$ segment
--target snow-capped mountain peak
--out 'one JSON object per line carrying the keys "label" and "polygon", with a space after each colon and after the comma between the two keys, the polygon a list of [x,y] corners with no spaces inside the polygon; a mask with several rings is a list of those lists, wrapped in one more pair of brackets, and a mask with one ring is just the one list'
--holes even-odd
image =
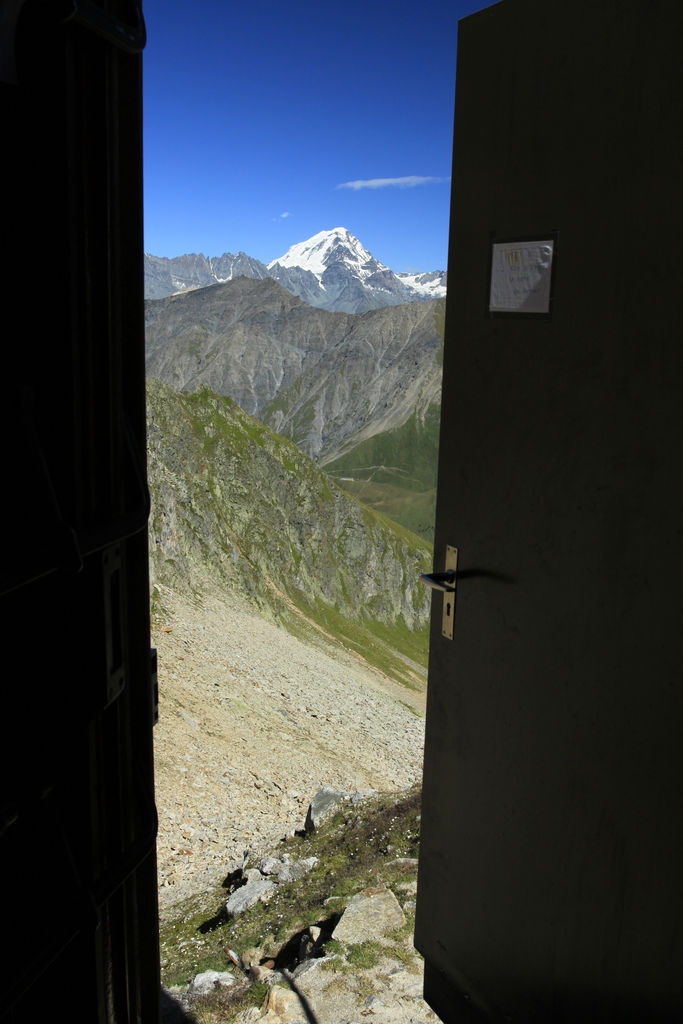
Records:
{"label": "snow-capped mountain peak", "polygon": [[341,262],[364,277],[379,270],[389,269],[376,260],[369,251],[365,249],[359,240],[343,227],[338,227],[330,230],[321,231],[307,240],[295,244],[282,256],[268,264],[269,271],[277,264],[284,268],[297,268],[309,271],[318,277],[322,276],[331,265]]}
{"label": "snow-capped mountain peak", "polygon": [[415,292],[403,284],[389,268],[379,262],[346,228],[340,227],[318,233],[305,241],[295,244],[281,257],[268,264],[268,272],[286,288],[290,289],[313,305],[345,312],[361,312],[381,306],[398,304],[412,301],[417,297]]}

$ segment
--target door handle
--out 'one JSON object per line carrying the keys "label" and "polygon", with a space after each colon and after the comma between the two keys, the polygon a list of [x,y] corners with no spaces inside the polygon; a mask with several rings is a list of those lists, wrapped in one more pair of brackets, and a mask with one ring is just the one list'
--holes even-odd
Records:
{"label": "door handle", "polygon": [[434,589],[444,592],[455,592],[456,571],[450,569],[442,572],[430,573],[424,573],[420,575],[421,579]]}
{"label": "door handle", "polygon": [[453,639],[453,634],[457,572],[458,549],[447,544],[445,559],[445,566],[444,571],[420,574],[420,579],[439,592],[443,593],[442,632],[443,638]]}

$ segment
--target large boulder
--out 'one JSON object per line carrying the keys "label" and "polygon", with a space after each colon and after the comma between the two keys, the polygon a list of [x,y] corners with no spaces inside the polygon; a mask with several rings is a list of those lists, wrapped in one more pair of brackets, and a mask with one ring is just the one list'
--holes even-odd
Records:
{"label": "large boulder", "polygon": [[324,785],[314,796],[309,806],[305,823],[306,832],[313,832],[317,829],[328,819],[333,816],[337,809],[345,802],[351,799],[352,795],[349,791],[338,790]]}
{"label": "large boulder", "polygon": [[314,796],[309,806],[305,823],[305,832],[313,832],[335,813],[340,806],[347,801],[355,804],[377,794],[376,790],[368,790],[356,792],[335,789],[324,785]]}
{"label": "large boulder", "polygon": [[347,944],[353,944],[375,939],[406,924],[406,918],[394,894],[388,889],[380,890],[364,890],[352,897],[335,928],[333,934],[334,938]]}

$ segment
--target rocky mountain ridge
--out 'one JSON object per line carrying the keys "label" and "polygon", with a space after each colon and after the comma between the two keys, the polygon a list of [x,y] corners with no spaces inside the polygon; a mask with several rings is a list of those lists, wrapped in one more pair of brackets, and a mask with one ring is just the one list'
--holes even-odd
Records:
{"label": "rocky mountain ridge", "polygon": [[183,391],[205,386],[232,398],[246,411],[294,441],[301,450],[325,464],[368,437],[400,426],[413,415],[421,416],[440,402],[444,299],[373,310],[359,316],[316,309],[293,296],[272,280],[239,280],[146,303],[146,372]]}
{"label": "rocky mountain ridge", "polygon": [[202,254],[185,254],[175,257],[159,257],[149,253],[144,253],[144,293],[146,299],[156,299],[216,284],[225,283],[237,277],[244,277],[259,280],[270,276],[264,264],[242,252],[235,254],[225,253],[221,256],[208,258]]}
{"label": "rocky mountain ridge", "polygon": [[380,262],[344,227],[320,232],[304,242],[293,245],[285,254],[266,265],[242,252],[235,254],[225,253],[220,257],[207,258],[202,254],[190,254],[169,258],[145,254],[145,297],[151,299],[163,298],[176,293],[226,282],[240,276],[256,279],[274,278],[287,290],[315,307],[333,311],[360,313],[377,308],[446,297],[446,273],[442,271],[397,274]]}
{"label": "rocky mountain ridge", "polygon": [[153,609],[162,604],[164,588],[196,595],[208,589],[224,589],[247,598],[253,605],[301,634],[335,637],[380,665],[397,679],[411,686],[421,685],[418,662],[425,663],[430,596],[418,577],[432,561],[428,544],[348,497],[299,449],[246,414],[234,401],[206,390],[181,394],[156,379],[148,378],[148,474],[152,505],[150,521],[150,574],[153,591]]}

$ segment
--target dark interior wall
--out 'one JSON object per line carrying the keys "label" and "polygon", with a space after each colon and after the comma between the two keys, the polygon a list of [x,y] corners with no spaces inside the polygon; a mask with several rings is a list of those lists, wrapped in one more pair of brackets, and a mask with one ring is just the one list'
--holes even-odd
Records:
{"label": "dark interior wall", "polygon": [[3,449],[0,582],[0,612],[5,648],[2,675],[3,742],[0,746],[0,853],[4,939],[2,1020],[34,1020],[65,1001],[67,1017],[86,1021],[154,1021],[159,1019],[159,976],[153,763],[154,679],[149,647],[142,239],[141,51],[145,31],[137,3],[121,2],[63,5],[18,0],[5,6],[0,24],[0,104],[3,138],[3,392],[0,415]]}
{"label": "dark interior wall", "polygon": [[[683,1016],[680,870],[683,836],[680,812],[681,622],[683,387],[680,286],[682,64],[678,52],[682,13],[675,3],[502,1],[459,23],[449,284],[435,566],[449,543],[460,548],[460,568],[499,574],[459,581],[454,641],[441,639],[440,606],[435,602],[430,664],[417,941],[429,964],[427,986],[443,1019],[550,1020],[680,1020]],[[559,232],[551,319],[491,318],[487,311],[491,235],[546,237],[551,228]]]}

